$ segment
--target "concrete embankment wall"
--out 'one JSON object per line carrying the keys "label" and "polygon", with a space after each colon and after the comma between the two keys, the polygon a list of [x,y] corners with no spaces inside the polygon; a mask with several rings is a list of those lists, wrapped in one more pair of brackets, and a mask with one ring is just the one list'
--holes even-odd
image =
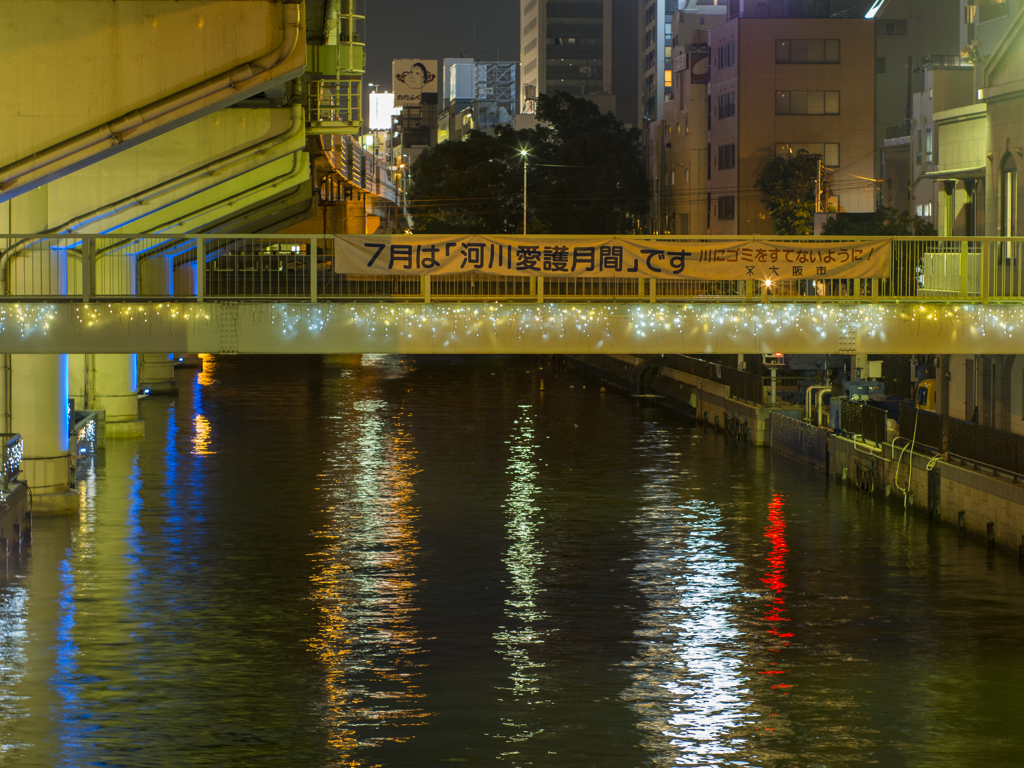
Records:
{"label": "concrete embankment wall", "polygon": [[904,444],[876,446],[833,433],[780,414],[772,414],[770,428],[770,446],[773,451],[829,472],[836,480],[849,482],[865,492],[887,495],[897,504],[904,504],[904,490],[908,491],[906,502],[908,507],[961,530],[967,535],[1007,549],[1016,549],[1024,544],[1024,485],[1010,478],[954,463],[920,451],[903,450]]}
{"label": "concrete embankment wall", "polygon": [[728,398],[728,387],[661,366],[638,378],[636,374],[646,359],[628,355],[561,356],[564,363],[615,388],[635,395],[639,383],[644,392],[662,394],[662,405],[709,423],[724,426],[726,417],[748,424],[748,439],[755,445],[770,446],[773,451],[831,474],[836,480],[848,482],[867,492],[890,496],[892,504],[904,504],[902,489],[909,487],[908,507],[958,529],[968,536],[1007,549],[1017,550],[1024,558],[1024,482],[942,459],[929,466],[935,455],[907,450],[900,456],[902,445],[875,447],[802,422],[798,411],[762,408]]}
{"label": "concrete embankment wall", "polygon": [[872,450],[859,441],[836,435],[829,435],[830,472],[838,479],[845,477],[864,491],[884,494],[888,492],[894,503],[903,504],[904,496],[901,489],[909,489],[907,505],[963,532],[972,538],[989,541],[1000,547],[1019,551],[1024,542],[1024,485],[1011,478],[941,459],[933,462],[936,456],[886,445],[880,450]]}
{"label": "concrete embankment wall", "polygon": [[[800,411],[771,409],[730,398],[728,385],[717,383],[661,365],[657,361],[629,355],[566,355],[561,357],[564,363],[600,380],[607,385],[634,394],[640,384],[644,393],[660,395],[665,406],[711,425],[726,429],[728,424],[742,425],[750,443],[760,446],[768,446],[768,417],[771,412],[785,412],[797,416]],[[646,362],[654,363],[655,367],[638,380],[636,374],[639,367]]]}

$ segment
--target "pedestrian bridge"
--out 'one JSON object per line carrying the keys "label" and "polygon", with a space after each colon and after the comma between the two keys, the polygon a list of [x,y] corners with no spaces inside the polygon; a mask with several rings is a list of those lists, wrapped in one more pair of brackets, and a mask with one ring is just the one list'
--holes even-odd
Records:
{"label": "pedestrian bridge", "polygon": [[[382,275],[339,272],[332,238],[282,235],[149,236],[107,234],[98,236],[0,236],[0,353],[440,354],[491,353],[903,353],[996,354],[1016,351],[1024,337],[1024,238],[896,238],[884,276],[870,278],[705,280],[685,277],[590,277],[549,274],[506,274]],[[715,243],[715,238],[658,238],[632,238],[697,247]],[[825,246],[827,238],[786,238]]]}

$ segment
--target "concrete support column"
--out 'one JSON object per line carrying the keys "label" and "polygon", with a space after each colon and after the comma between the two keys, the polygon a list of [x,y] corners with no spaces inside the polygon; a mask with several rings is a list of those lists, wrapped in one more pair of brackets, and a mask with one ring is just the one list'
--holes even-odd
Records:
{"label": "concrete support column", "polygon": [[109,354],[88,355],[88,409],[105,411],[106,426],[105,431],[106,437],[136,437],[144,434],[144,422],[138,418],[137,355]]}
{"label": "concrete support column", "polygon": [[[10,355],[8,373],[4,378],[4,412],[10,415],[9,431],[20,433],[24,439],[23,478],[30,488],[33,513],[78,511],[79,494],[71,488],[71,463],[67,406],[67,355]],[[26,295],[66,295],[68,277],[66,252],[35,247],[11,257],[7,274],[10,293]],[[8,204],[12,231],[26,234],[45,230],[48,225],[48,192],[45,186],[19,196]]]}
{"label": "concrete support column", "polygon": [[[97,354],[87,356],[86,373],[87,407],[92,410],[102,410],[106,412],[105,435],[109,438],[141,436],[144,432],[144,422],[138,418],[137,356],[120,354]],[[94,271],[96,296],[101,300],[104,295],[128,296],[138,294],[136,255],[129,251],[112,250],[104,253],[99,247]]]}
{"label": "concrete support column", "polygon": [[[174,375],[175,355],[166,354],[143,354],[138,356],[138,389],[151,394],[174,394],[179,390]],[[143,261],[139,266],[139,294],[146,296],[170,296],[175,294],[172,275],[173,266],[170,260],[165,258],[154,258]]]}
{"label": "concrete support column", "polygon": [[345,234],[365,234],[367,226],[367,218],[364,201],[349,201],[344,203],[344,215],[343,230]]}
{"label": "concrete support column", "polygon": [[39,508],[40,503],[54,509],[73,511],[78,509],[78,495],[72,491],[71,498],[65,498],[70,489],[70,474],[69,427],[67,411],[67,358],[62,355],[12,355],[13,382],[11,403],[13,432],[21,433],[25,440],[25,454],[23,458],[24,477],[33,495],[33,509]]}
{"label": "concrete support column", "polygon": [[[174,296],[191,297],[196,295],[198,279],[197,262],[193,261],[179,265],[173,272],[172,279]],[[202,362],[197,354],[180,353],[173,357],[175,367],[202,368]]]}
{"label": "concrete support column", "polygon": [[88,403],[88,382],[87,373],[89,361],[86,354],[68,354],[67,359],[68,381],[68,397],[74,400],[74,406],[76,410],[86,410],[90,407]]}

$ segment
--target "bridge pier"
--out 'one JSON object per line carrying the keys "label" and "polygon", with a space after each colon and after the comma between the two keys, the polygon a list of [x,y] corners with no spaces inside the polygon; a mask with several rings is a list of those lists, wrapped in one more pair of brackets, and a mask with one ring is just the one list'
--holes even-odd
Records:
{"label": "bridge pier", "polygon": [[[87,381],[87,408],[91,410],[102,410],[106,412],[105,433],[106,438],[137,437],[144,434],[144,421],[138,418],[138,383],[137,354],[92,354],[86,367]],[[97,296],[131,296],[137,294],[137,275],[138,266],[134,253],[117,251],[96,257],[95,285]]]}
{"label": "bridge pier", "polygon": [[10,397],[11,431],[20,433],[24,439],[24,455],[22,459],[23,477],[31,492],[31,508],[33,512],[76,512],[79,507],[79,494],[70,488],[72,467],[69,446],[69,427],[67,409],[67,355],[11,355],[11,388]]}
{"label": "bridge pier", "polygon": [[[5,431],[20,433],[24,440],[24,454],[22,458],[22,477],[31,490],[31,511],[64,513],[78,511],[79,495],[71,486],[72,463],[69,446],[67,354],[11,354],[4,382]],[[67,293],[67,253],[46,244],[27,249],[11,257],[7,270],[7,292],[14,294],[62,295]],[[7,203],[12,226],[28,233],[43,230],[48,226],[48,188],[43,186]]]}
{"label": "bridge pier", "polygon": [[[178,390],[178,385],[174,376],[174,370],[176,358],[173,354],[143,353],[138,356],[138,390],[143,391],[149,390],[149,394],[175,394]],[[153,296],[174,295],[173,277],[171,271],[173,267],[167,259],[159,257],[145,260],[139,264],[139,276],[143,294]]]}

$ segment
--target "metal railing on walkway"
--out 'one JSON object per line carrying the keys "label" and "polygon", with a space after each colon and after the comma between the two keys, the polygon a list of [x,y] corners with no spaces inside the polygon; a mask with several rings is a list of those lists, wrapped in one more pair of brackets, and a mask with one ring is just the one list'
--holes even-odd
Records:
{"label": "metal railing on walkway", "polygon": [[904,405],[900,410],[899,437],[918,447],[946,455],[964,463],[1024,477],[1024,436],[999,429],[954,418]]}
{"label": "metal railing on walkway", "polygon": [[[756,303],[928,302],[965,303],[1020,302],[1024,299],[1024,238],[907,237],[894,239],[890,269],[885,276],[871,279],[783,279],[767,284],[759,280],[715,281],[692,279],[608,278],[501,275],[471,273],[436,276],[355,275],[336,272],[331,237],[289,235],[54,235],[0,235],[0,301],[210,301],[398,301],[407,302],[460,301]],[[658,238],[658,242],[670,239],[694,243],[738,238]]]}

